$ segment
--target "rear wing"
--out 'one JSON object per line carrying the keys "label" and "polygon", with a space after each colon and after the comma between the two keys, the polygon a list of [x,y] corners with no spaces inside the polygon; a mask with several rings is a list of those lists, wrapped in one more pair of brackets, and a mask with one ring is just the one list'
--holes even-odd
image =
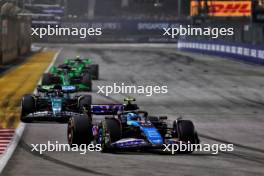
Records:
{"label": "rear wing", "polygon": [[119,111],[123,111],[124,109],[124,105],[122,104],[94,104],[92,105],[91,106],[91,114],[100,115],[117,115],[118,110]]}

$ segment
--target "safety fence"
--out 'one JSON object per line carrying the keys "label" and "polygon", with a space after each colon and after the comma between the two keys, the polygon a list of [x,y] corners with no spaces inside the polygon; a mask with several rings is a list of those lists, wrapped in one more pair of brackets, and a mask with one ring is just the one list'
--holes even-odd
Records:
{"label": "safety fence", "polygon": [[260,64],[264,65],[264,45],[260,45],[240,44],[229,43],[217,42],[211,42],[205,41],[207,42],[199,41],[200,42],[192,41],[179,41],[178,44],[178,48],[181,50],[185,50],[193,52],[198,52],[220,56],[227,58],[231,58],[247,62],[253,63]]}

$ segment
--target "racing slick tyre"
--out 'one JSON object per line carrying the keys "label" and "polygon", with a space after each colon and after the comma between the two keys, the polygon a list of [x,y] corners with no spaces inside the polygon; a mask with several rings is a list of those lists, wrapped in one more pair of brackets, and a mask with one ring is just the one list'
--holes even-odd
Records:
{"label": "racing slick tyre", "polygon": [[92,91],[92,82],[91,75],[87,73],[86,72],[83,76],[82,80],[82,84],[83,84],[88,87],[87,90],[88,91]]}
{"label": "racing slick tyre", "polygon": [[[178,123],[178,136],[179,140],[187,143],[194,144],[196,143],[196,134],[194,125],[192,121],[188,120],[180,120]],[[194,152],[187,149],[184,151],[178,151],[178,153],[191,153]]]}
{"label": "racing slick tyre", "polygon": [[49,85],[53,84],[51,77],[48,73],[44,73],[42,79],[42,85]]}
{"label": "racing slick tyre", "polygon": [[97,80],[99,79],[99,65],[97,64],[92,64],[94,65],[90,65],[90,72],[92,76],[92,79]]}
{"label": "racing slick tyre", "polygon": [[78,116],[74,116],[70,118],[68,122],[67,133],[68,144],[72,147],[76,146],[81,146],[82,144],[89,145],[93,139],[93,135],[92,128],[93,127],[91,118],[84,115],[80,115]]}
{"label": "racing slick tyre", "polygon": [[105,121],[103,121],[101,127],[99,127],[98,142],[99,143],[100,143],[102,148],[102,152],[106,153],[115,152],[115,149],[111,147],[111,143],[115,142],[121,139],[121,125],[119,121],[117,119],[109,118],[110,119],[105,119]]}
{"label": "racing slick tyre", "polygon": [[85,96],[81,96],[79,102],[79,112],[85,114],[87,114],[90,118],[91,116],[91,112],[92,96],[90,95],[83,95]]}
{"label": "racing slick tyre", "polygon": [[21,115],[21,121],[26,123],[27,122],[31,122],[32,120],[26,117],[29,114],[35,112],[35,100],[33,96],[29,94],[25,95],[22,99],[21,106],[22,106]]}

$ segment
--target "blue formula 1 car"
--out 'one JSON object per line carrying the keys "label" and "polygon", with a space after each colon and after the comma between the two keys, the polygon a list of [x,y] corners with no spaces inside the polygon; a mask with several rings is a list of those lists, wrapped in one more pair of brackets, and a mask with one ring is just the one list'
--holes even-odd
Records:
{"label": "blue formula 1 car", "polygon": [[45,121],[62,122],[67,123],[69,118],[73,116],[80,115],[87,115],[87,112],[90,112],[89,108],[91,104],[92,99],[90,95],[78,95],[74,96],[70,94],[76,91],[76,86],[66,86],[54,85],[56,86],[50,85],[52,86],[38,86],[37,91],[38,89],[38,94],[29,94],[25,95],[22,99],[21,106],[21,121],[27,123],[39,121]]}
{"label": "blue formula 1 car", "polygon": [[[135,150],[158,149],[163,149],[165,144],[177,144],[181,141],[184,143],[189,143],[194,144],[199,143],[199,137],[191,120],[176,119],[173,123],[170,128],[166,117],[161,117],[149,116],[147,112],[139,110],[121,111],[116,110],[127,109],[121,105],[117,108],[118,105],[110,105],[106,108],[102,106],[96,105],[91,108],[93,114],[98,114],[111,115],[113,116],[107,116],[98,124],[93,124],[90,118],[85,118],[81,117],[77,118],[70,118],[68,125],[68,140],[69,144],[88,144],[93,141],[94,143],[101,144],[102,152],[106,152],[123,151],[137,149]],[[190,153],[193,151],[186,151],[183,153]],[[114,107],[111,111],[110,107]]]}

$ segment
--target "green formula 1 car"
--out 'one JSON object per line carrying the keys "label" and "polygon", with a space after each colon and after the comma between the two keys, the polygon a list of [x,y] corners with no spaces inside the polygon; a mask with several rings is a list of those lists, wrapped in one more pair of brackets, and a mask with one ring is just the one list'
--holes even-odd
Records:
{"label": "green formula 1 car", "polygon": [[82,116],[89,116],[89,111],[92,101],[91,95],[77,95],[71,94],[76,91],[76,87],[71,85],[67,86],[55,85],[49,86],[37,86],[37,94],[28,94],[23,96],[21,104],[21,121],[28,123],[44,121],[47,122],[59,122],[63,123],[68,122],[69,118],[75,115]]}
{"label": "green formula 1 car", "polygon": [[69,66],[73,69],[75,69],[81,71],[90,73],[91,76],[93,80],[98,80],[99,78],[99,68],[98,64],[93,64],[92,60],[88,58],[86,59],[81,59],[80,56],[76,56],[75,59],[66,59],[64,60],[64,64]]}
{"label": "green formula 1 car", "polygon": [[92,91],[92,78],[91,74],[87,71],[80,67],[71,67],[71,66],[67,64],[63,64],[56,67],[55,66],[51,67],[51,68],[48,73],[43,74],[42,81],[42,85],[55,85],[59,84],[63,86],[74,85],[76,86],[78,91]]}

